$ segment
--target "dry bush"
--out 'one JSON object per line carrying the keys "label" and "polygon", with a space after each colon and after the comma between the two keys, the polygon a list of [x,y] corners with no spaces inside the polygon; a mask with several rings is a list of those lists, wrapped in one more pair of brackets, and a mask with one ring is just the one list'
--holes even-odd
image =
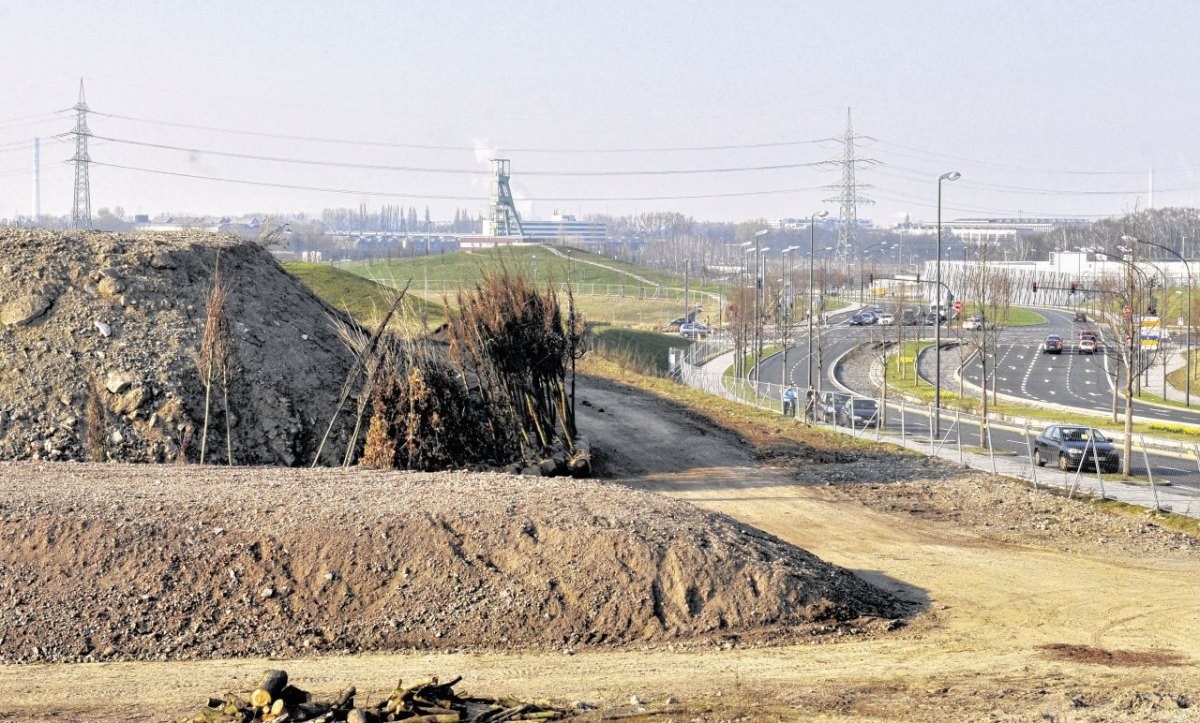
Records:
{"label": "dry bush", "polygon": [[448,324],[434,338],[444,338],[446,347],[431,338],[401,340],[391,336],[378,346],[374,374],[369,374],[360,398],[371,398],[372,414],[361,461],[364,466],[426,470],[477,465],[500,466],[516,461],[542,459],[556,449],[572,451],[574,436],[573,373],[569,390],[566,378],[582,348],[584,325],[571,302],[565,322],[554,290],[538,290],[522,275],[503,270],[486,276],[474,289],[458,292],[455,312],[447,308]]}
{"label": "dry bush", "polygon": [[569,411],[565,382],[570,348],[557,297],[552,289],[539,290],[522,274],[502,269],[484,277],[474,289],[460,292],[457,297],[458,313],[449,313],[450,358],[477,374],[484,403],[512,427],[519,438],[521,457],[534,458],[560,441],[569,449],[573,441],[568,432],[574,428],[573,420],[564,417]]}

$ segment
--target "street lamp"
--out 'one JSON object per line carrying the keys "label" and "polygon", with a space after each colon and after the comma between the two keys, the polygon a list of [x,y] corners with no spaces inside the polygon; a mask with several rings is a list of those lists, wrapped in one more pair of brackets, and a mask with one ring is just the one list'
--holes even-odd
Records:
{"label": "street lamp", "polygon": [[807,383],[809,387],[813,387],[813,359],[814,355],[813,342],[814,304],[813,291],[814,281],[813,277],[814,271],[815,243],[815,219],[828,217],[828,210],[823,210],[810,215],[810,245],[808,279],[808,344]]}
{"label": "street lamp", "polygon": [[[1183,263],[1187,277],[1187,327],[1186,343],[1185,404],[1190,408],[1190,399],[1192,368],[1191,360],[1192,342],[1192,293],[1193,287],[1192,276],[1188,262],[1182,254],[1164,245],[1154,242],[1142,240],[1123,235],[1122,240],[1130,240],[1159,248],[1173,255]],[[1167,291],[1164,287],[1164,296]]]}
{"label": "street lamp", "polygon": [[791,254],[800,247],[792,245],[782,250],[783,282],[781,286],[781,297],[780,301],[782,320],[782,336],[781,343],[783,350],[783,369],[781,373],[781,387],[787,386],[788,362],[791,316],[793,301],[791,273]]}
{"label": "street lamp", "polygon": [[940,437],[940,415],[941,381],[940,377],[941,363],[941,312],[944,299],[942,295],[942,185],[943,181],[957,181],[962,175],[956,171],[941,174],[938,178],[937,207],[937,239],[936,262],[936,287],[935,292],[938,296],[936,303],[937,324],[935,326],[935,424],[936,435]]}
{"label": "street lamp", "polygon": [[762,319],[760,303],[763,279],[761,274],[760,263],[762,258],[761,245],[762,239],[769,233],[769,229],[761,229],[755,233],[754,243],[755,257],[754,302],[754,346],[756,365],[761,362],[762,346]]}

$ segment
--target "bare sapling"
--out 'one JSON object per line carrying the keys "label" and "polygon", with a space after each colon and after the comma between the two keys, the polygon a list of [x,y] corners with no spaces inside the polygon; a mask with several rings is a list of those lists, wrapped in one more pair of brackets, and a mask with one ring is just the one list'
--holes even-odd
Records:
{"label": "bare sapling", "polygon": [[[331,319],[341,338],[354,357],[354,361],[343,384],[338,402],[315,454],[311,466],[316,468],[337,419],[360,379],[377,360],[375,359],[380,343],[388,326],[405,296],[411,282],[411,278],[394,299],[389,309],[372,335],[364,341],[359,334],[344,334],[340,330],[347,327],[335,318]],[[345,457],[349,457],[356,443],[352,439]],[[357,424],[355,434],[357,437]]]}
{"label": "bare sapling", "polygon": [[199,349],[194,358],[205,391],[204,412],[201,439],[200,464],[206,463],[208,432],[210,426],[212,387],[219,382],[224,391],[228,464],[233,464],[228,387],[233,359],[233,341],[227,314],[228,295],[220,273],[220,251],[218,248],[212,286],[207,297],[205,326]]}

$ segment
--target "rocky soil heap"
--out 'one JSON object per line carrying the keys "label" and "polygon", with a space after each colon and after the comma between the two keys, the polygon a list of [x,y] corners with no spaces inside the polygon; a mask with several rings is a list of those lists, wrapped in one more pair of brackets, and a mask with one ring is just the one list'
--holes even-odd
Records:
{"label": "rocky soil heap", "polygon": [[[56,233],[42,230],[2,229],[0,241],[0,459],[83,459],[88,457],[88,394],[97,394],[106,413],[98,453],[112,460],[151,462],[197,457],[205,393],[193,358],[204,330],[207,297],[219,248],[222,274],[229,289],[229,318],[238,361],[230,391],[236,464],[309,464],[334,408],[352,360],[332,329],[326,314],[335,313],[283,270],[264,249],[236,238],[204,234],[163,234]],[[225,415],[215,393],[208,445],[210,462],[225,462]],[[326,456],[331,462],[344,450],[346,429],[339,425]]]}
{"label": "rocky soil heap", "polygon": [[897,599],[851,574],[773,536],[683,502],[613,484],[561,478],[538,480],[495,474],[389,472],[178,466],[2,463],[0,475],[0,662],[231,657],[439,648],[548,648],[681,641],[725,641],[868,630],[907,611]]}

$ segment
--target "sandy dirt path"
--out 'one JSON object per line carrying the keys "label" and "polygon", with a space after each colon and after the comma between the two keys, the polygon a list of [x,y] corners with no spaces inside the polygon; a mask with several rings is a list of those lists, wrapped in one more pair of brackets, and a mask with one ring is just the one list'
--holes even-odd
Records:
{"label": "sandy dirt path", "polygon": [[[751,719],[806,719],[819,715],[842,719],[929,720],[997,719],[1128,720],[1194,720],[1200,703],[1200,564],[1180,557],[1120,559],[993,542],[971,531],[872,511],[857,502],[839,499],[825,487],[799,485],[781,471],[755,467],[747,444],[643,395],[605,384],[584,389],[581,423],[604,450],[603,461],[624,483],[680,497],[762,528],[922,604],[924,610],[905,629],[877,638],[817,640],[810,644],[741,649],[582,651],[578,653],[379,655],[276,661],[315,692],[331,693],[350,680],[372,697],[385,693],[398,677],[463,675],[470,691],[616,704],[635,694],[652,706],[673,695],[688,706],[686,718],[727,719],[737,710]],[[0,669],[0,720],[160,720],[189,709],[210,694],[240,685],[269,664],[261,659],[205,662],[11,666]],[[1057,643],[1153,654],[1130,665],[1103,665],[1055,658],[1043,647]]]}

